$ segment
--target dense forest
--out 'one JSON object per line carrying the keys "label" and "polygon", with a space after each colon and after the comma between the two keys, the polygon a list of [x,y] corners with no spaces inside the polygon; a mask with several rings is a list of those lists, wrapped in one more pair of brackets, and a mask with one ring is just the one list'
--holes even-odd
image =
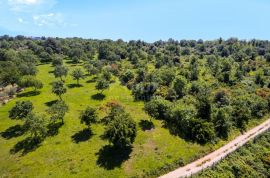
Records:
{"label": "dense forest", "polygon": [[[150,117],[137,123],[134,119],[135,115],[129,114],[117,100],[107,103],[106,107],[109,108],[107,115],[101,118],[98,110],[94,107],[87,107],[80,112],[79,119],[81,123],[87,125],[86,134],[92,133],[91,128],[92,124],[103,123],[105,130],[102,136],[116,147],[128,150],[136,139],[139,125],[144,130],[151,130],[155,128],[154,120],[162,121],[162,127],[167,129],[170,134],[189,142],[201,145],[214,144],[221,140],[226,141],[230,136],[232,131],[238,130],[242,132],[246,130],[249,121],[259,121],[270,112],[270,42],[259,40],[240,40],[233,38],[225,40],[221,38],[213,41],[193,40],[179,40],[157,41],[153,43],[148,43],[140,40],[126,42],[120,39],[116,41],[110,40],[101,40],[74,38],[32,38],[21,36],[11,37],[3,35],[0,39],[0,83],[3,88],[0,95],[1,103],[6,104],[6,98],[11,98],[25,89],[31,88],[31,96],[40,94],[46,80],[41,80],[36,76],[39,71],[39,67],[43,65],[52,65],[54,70],[48,72],[56,77],[50,84],[51,92],[57,96],[58,100],[48,104],[48,108],[44,111],[46,115],[40,115],[33,110],[36,106],[29,100],[16,101],[9,111],[9,119],[22,120],[24,129],[31,135],[31,143],[41,143],[50,133],[50,126],[56,123],[65,124],[65,116],[67,112],[73,112],[65,98],[66,93],[73,88],[79,88],[83,86],[81,81],[90,76],[94,76],[95,89],[99,91],[92,99],[101,100],[107,97],[104,93],[116,80],[120,81],[122,86],[126,86],[131,92],[134,101],[143,102],[143,109]],[[75,83],[67,85],[66,79],[70,75]],[[4,89],[4,87],[12,85],[9,89]],[[67,64],[72,66],[67,68]]]}
{"label": "dense forest", "polygon": [[222,161],[212,168],[207,170],[200,174],[194,177],[251,177],[249,178],[258,177],[269,177],[270,175],[269,171],[270,167],[270,151],[270,143],[269,145],[270,137],[270,133],[268,132],[250,142],[246,145],[238,150],[227,158]]}

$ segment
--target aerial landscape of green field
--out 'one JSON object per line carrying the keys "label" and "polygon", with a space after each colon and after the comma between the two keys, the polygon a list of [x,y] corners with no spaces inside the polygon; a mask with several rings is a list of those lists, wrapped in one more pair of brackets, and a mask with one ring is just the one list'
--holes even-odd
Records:
{"label": "aerial landscape of green field", "polygon": [[[115,177],[154,177],[165,173],[175,168],[186,164],[218,148],[248,129],[262,122],[267,118],[269,89],[268,88],[268,53],[261,55],[257,54],[256,41],[250,42],[239,41],[234,39],[214,41],[209,44],[202,42],[190,41],[155,43],[157,51],[151,55],[152,45],[138,41],[127,43],[120,41],[104,41],[73,39],[56,39],[52,38],[37,40],[2,37],[1,44],[7,44],[1,51],[2,57],[1,67],[11,69],[1,71],[1,80],[13,84],[3,88],[2,98],[7,98],[0,108],[1,129],[1,166],[0,173],[5,177],[31,176],[52,177],[66,176]],[[127,129],[136,135],[125,134],[126,130],[120,131],[114,129],[113,134],[121,134],[126,140],[122,143],[106,137],[106,131],[109,124],[120,118],[114,127],[119,128],[121,119],[128,119],[135,123],[135,128],[127,125]],[[222,51],[212,54],[207,54],[214,43],[218,46],[235,47],[240,50],[222,57]],[[16,50],[13,45],[18,44],[25,47],[21,50]],[[55,93],[55,83],[62,83],[62,90],[58,87]],[[88,113],[86,108],[92,108],[94,114]],[[235,55],[239,53],[245,55],[240,59]],[[78,44],[80,48],[69,47],[73,44]],[[204,46],[204,50],[197,49],[198,46]],[[82,117],[83,111],[90,114]],[[163,56],[169,51],[168,59]],[[15,75],[9,75],[15,71],[19,72]],[[133,48],[133,52],[124,52]],[[32,124],[32,119],[39,124]],[[82,118],[90,118],[86,122]],[[25,103],[30,102],[31,108]],[[62,106],[62,101],[68,109]],[[48,50],[54,51],[49,55]],[[248,54],[242,52],[250,50]],[[137,47],[140,43],[143,47]],[[195,43],[195,47],[189,46]],[[185,54],[189,50],[191,54]],[[36,53],[34,48],[39,49]]]}
{"label": "aerial landscape of green field", "polygon": [[131,1],[117,0],[91,0],[87,1],[55,0],[0,0],[0,178],[70,178],[168,178],[191,177],[205,178],[250,177],[270,177],[270,45],[269,17],[270,2],[263,0],[222,0],[218,1],[210,0],[199,1],[191,0],[135,0]]}

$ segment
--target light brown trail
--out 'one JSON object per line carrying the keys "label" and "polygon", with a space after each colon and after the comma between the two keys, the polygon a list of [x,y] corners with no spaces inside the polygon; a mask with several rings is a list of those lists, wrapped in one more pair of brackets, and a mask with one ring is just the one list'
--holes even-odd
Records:
{"label": "light brown trail", "polygon": [[215,164],[221,160],[229,154],[233,152],[255,137],[261,134],[266,131],[270,128],[270,119],[268,119],[268,120],[261,124],[244,133],[220,148],[209,154],[185,166],[177,168],[177,169],[166,174],[160,177],[161,178],[171,178],[188,177],[197,173]]}

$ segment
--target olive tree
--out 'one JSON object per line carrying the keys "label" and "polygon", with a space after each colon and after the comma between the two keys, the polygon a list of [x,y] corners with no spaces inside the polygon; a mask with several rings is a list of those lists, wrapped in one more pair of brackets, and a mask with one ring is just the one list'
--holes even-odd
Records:
{"label": "olive tree", "polygon": [[68,73],[68,68],[62,65],[57,65],[56,67],[55,65],[54,75],[56,78],[60,78],[61,80],[62,82],[63,80],[64,75],[66,77]]}
{"label": "olive tree", "polygon": [[98,69],[91,64],[88,63],[84,65],[85,70],[86,70],[89,75],[94,75],[98,73]]}
{"label": "olive tree", "polygon": [[166,121],[166,116],[168,112],[172,105],[171,102],[164,99],[160,97],[156,97],[158,98],[154,98],[145,104],[144,109],[150,116],[156,119],[165,119]]}
{"label": "olive tree", "polygon": [[38,115],[34,113],[29,113],[26,118],[25,120],[25,124],[24,125],[26,129],[26,131],[30,133],[32,138],[35,139],[43,138],[46,134],[46,125],[45,121],[44,116]]}
{"label": "olive tree", "polygon": [[77,85],[79,85],[79,80],[84,78],[84,74],[82,70],[79,68],[78,68],[74,70],[71,75],[72,75],[73,79],[76,80],[77,80]]}
{"label": "olive tree", "polygon": [[55,95],[59,96],[60,100],[62,100],[62,95],[66,93],[67,91],[67,89],[65,87],[63,82],[61,81],[55,81],[57,82],[53,82],[52,85],[52,93],[57,94]]}
{"label": "olive tree", "polygon": [[15,105],[9,112],[9,117],[12,119],[22,119],[26,117],[33,109],[34,108],[32,102],[30,101],[17,101]]}
{"label": "olive tree", "polygon": [[64,101],[58,101],[52,105],[48,110],[47,108],[47,112],[50,116],[51,121],[54,122],[58,120],[61,120],[62,123],[64,123],[64,117],[67,111],[68,111],[68,107],[65,103]]}
{"label": "olive tree", "polygon": [[114,119],[107,125],[104,135],[109,141],[111,143],[115,146],[121,148],[127,147],[131,146],[135,139],[137,130],[135,121],[132,119],[130,115],[126,113],[121,113],[123,114],[116,115]]}
{"label": "olive tree", "polygon": [[88,126],[89,131],[90,129],[91,124],[96,122],[97,120],[97,116],[96,109],[89,107],[88,107],[80,113],[80,119],[81,123],[83,123]]}
{"label": "olive tree", "polygon": [[19,85],[22,87],[26,87],[24,88],[30,87],[34,88],[35,92],[38,88],[39,89],[43,88],[43,83],[39,80],[37,79],[33,76],[23,76],[19,82]]}
{"label": "olive tree", "polygon": [[96,89],[102,91],[99,93],[103,93],[104,90],[109,88],[109,81],[108,81],[104,79],[99,79],[97,82],[95,87]]}
{"label": "olive tree", "polygon": [[185,77],[179,76],[174,80],[173,84],[173,88],[180,99],[182,97],[186,94],[186,89],[187,81]]}

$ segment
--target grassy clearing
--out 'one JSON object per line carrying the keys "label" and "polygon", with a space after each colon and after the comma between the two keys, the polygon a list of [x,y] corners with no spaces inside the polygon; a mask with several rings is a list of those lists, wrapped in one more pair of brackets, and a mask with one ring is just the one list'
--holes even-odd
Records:
{"label": "grassy clearing", "polygon": [[[65,118],[65,124],[59,130],[58,134],[46,138],[37,149],[28,151],[17,145],[28,137],[25,135],[15,134],[14,130],[18,131],[19,125],[23,122],[8,119],[8,112],[17,100],[31,100],[35,107],[34,111],[44,114],[49,105],[59,98],[51,93],[51,87],[50,83],[55,80],[51,71],[54,69],[49,65],[40,65],[37,78],[44,82],[44,87],[39,95],[31,96],[31,89],[28,89],[6,105],[0,108],[0,132],[2,133],[0,139],[0,177],[85,177],[138,177],[143,176],[146,172],[150,172],[181,159],[186,163],[222,145],[225,141],[219,142],[215,145],[203,145],[187,142],[180,138],[170,134],[168,130],[162,127],[161,121],[154,120],[155,129],[148,131],[144,131],[138,127],[138,131],[134,146],[131,152],[125,153],[112,152],[107,141],[101,138],[105,127],[99,123],[92,126],[93,134],[86,137],[83,130],[85,126],[80,124],[78,117],[81,110],[85,109],[86,105],[98,108],[102,108],[108,101],[115,100],[119,101],[131,115],[137,123],[145,119],[150,119],[143,111],[143,102],[135,102],[129,90],[125,87],[120,85],[120,82],[116,79],[111,85],[110,89],[104,91],[105,98],[102,99],[96,95],[98,92],[95,88],[94,77],[88,77],[80,81],[83,87],[74,87],[75,82],[69,75],[65,82],[68,87],[68,92],[62,97],[69,106],[69,111]],[[101,109],[99,112],[100,118],[106,114]],[[230,138],[231,139],[240,132],[233,132]],[[14,153],[10,153],[15,147],[19,149]],[[67,64],[72,71],[71,64]],[[256,125],[258,121],[250,125]],[[13,130],[11,133],[7,131]]]}

